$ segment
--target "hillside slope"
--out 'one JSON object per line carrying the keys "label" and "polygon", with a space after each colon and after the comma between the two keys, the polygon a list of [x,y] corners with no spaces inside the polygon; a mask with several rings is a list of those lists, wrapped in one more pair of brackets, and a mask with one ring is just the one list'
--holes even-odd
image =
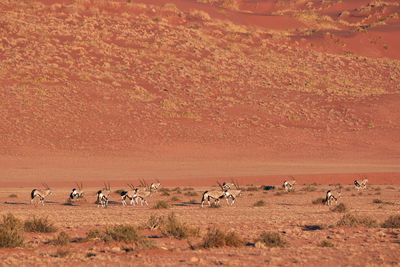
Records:
{"label": "hillside slope", "polygon": [[[304,31],[295,36],[296,30],[267,29],[269,25],[253,23],[254,7],[240,2],[239,9],[226,9],[222,12],[212,3],[193,3],[189,1],[152,1],[153,5],[114,1],[2,1],[0,21],[0,153],[4,155],[22,155],[48,152],[106,154],[192,156],[223,155],[243,155],[278,159],[290,158],[372,160],[394,163],[398,162],[400,153],[400,63],[392,47],[383,54],[364,52],[361,46],[345,53],[331,44],[336,37],[323,29],[317,29],[315,36],[304,34],[314,26],[299,19],[305,17],[284,9],[271,11],[299,26]],[[394,15],[388,23],[393,27],[399,27],[398,19]],[[249,16],[235,20],[235,12]],[[389,6],[389,10],[396,11],[398,6]],[[241,9],[251,10],[243,13]]]}

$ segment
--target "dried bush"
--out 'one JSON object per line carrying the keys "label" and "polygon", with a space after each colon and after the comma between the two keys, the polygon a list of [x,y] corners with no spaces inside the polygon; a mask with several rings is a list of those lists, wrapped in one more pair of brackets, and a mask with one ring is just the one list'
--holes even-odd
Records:
{"label": "dried bush", "polygon": [[341,203],[335,206],[335,207],[331,209],[331,211],[336,212],[337,212],[341,213],[346,212],[347,208],[346,207],[343,203]]}
{"label": "dried bush", "polygon": [[181,200],[177,197],[175,196],[170,199],[172,201],[179,201]]}
{"label": "dried bush", "polygon": [[257,207],[264,206],[266,205],[265,201],[261,200],[258,201],[253,204],[253,206]]}
{"label": "dried bush", "polygon": [[207,233],[203,239],[203,241],[201,245],[201,247],[206,248],[216,248],[226,246],[236,247],[240,247],[245,245],[245,241],[241,238],[234,232],[231,232],[227,234],[219,229],[215,228],[211,228]]}
{"label": "dried bush", "polygon": [[248,191],[258,191],[258,188],[256,187],[249,187],[245,190]]}
{"label": "dried bush", "polygon": [[319,243],[318,242],[318,247],[334,247],[334,244],[328,241],[324,240],[322,241]]}
{"label": "dried bush", "polygon": [[25,221],[24,226],[25,231],[28,232],[35,232],[48,233],[52,233],[57,231],[57,227],[55,227],[53,223],[49,221],[47,217],[43,218],[38,218],[34,217],[33,220],[29,220]]}
{"label": "dried bush", "polygon": [[381,227],[386,228],[400,228],[400,215],[394,215],[396,216],[391,216],[386,220],[382,223]]}
{"label": "dried bush", "polygon": [[15,194],[11,194],[7,197],[13,198],[17,198],[19,197]]}
{"label": "dried bush", "polygon": [[378,225],[377,221],[371,218],[367,217],[353,215],[348,213],[348,214],[343,215],[342,217],[337,223],[338,226],[363,226],[372,228],[374,227],[378,227]]}
{"label": "dried bush", "polygon": [[198,236],[199,234],[199,228],[193,228],[184,223],[180,222],[176,217],[174,213],[172,213],[166,218],[162,217],[161,216],[159,229],[164,236],[172,236],[178,239],[183,239],[192,236]]}
{"label": "dried bush", "polygon": [[383,201],[379,199],[375,199],[374,198],[373,203],[379,204],[383,203]]}
{"label": "dried bush", "polygon": [[55,255],[56,257],[63,258],[69,255],[70,253],[70,251],[65,249],[59,248],[58,248]]}
{"label": "dried bush", "polygon": [[255,241],[257,242],[261,242],[267,246],[268,247],[283,247],[286,245],[286,241],[282,238],[280,234],[276,232],[263,232],[260,237],[260,238]]}
{"label": "dried bush", "polygon": [[187,196],[198,196],[198,193],[193,191],[187,191],[189,192],[185,192],[184,195]]}
{"label": "dried bush", "polygon": [[156,209],[167,209],[171,207],[171,205],[167,202],[162,200],[158,200],[160,201],[157,201],[155,205],[151,208]]}
{"label": "dried bush", "polygon": [[325,198],[322,198],[320,197],[312,201],[312,204],[318,205],[319,204],[325,204]]}
{"label": "dried bush", "polygon": [[142,249],[154,248],[155,246],[152,242],[145,237],[141,235],[136,227],[128,225],[118,225],[111,227],[107,227],[104,232],[103,239],[106,242],[113,241],[129,243],[134,242],[137,248]]}
{"label": "dried bush", "polygon": [[2,222],[0,225],[0,248],[12,248],[19,247],[23,246],[24,238],[23,226],[22,221],[15,217],[10,213],[6,215],[3,215]]}
{"label": "dried bush", "polygon": [[58,235],[56,239],[51,242],[52,243],[55,245],[65,246],[66,245],[70,243],[70,238],[68,234],[66,232],[62,231],[58,234]]}

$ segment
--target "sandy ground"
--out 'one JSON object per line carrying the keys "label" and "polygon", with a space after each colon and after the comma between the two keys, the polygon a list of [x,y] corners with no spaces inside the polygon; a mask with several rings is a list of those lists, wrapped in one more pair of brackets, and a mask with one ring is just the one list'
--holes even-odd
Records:
{"label": "sandy ground", "polygon": [[[70,206],[64,204],[69,192],[68,188],[57,188],[44,206],[29,205],[29,188],[9,188],[0,190],[1,214],[11,213],[22,219],[28,219],[34,216],[47,217],[58,227],[58,231],[66,231],[72,238],[85,237],[89,229],[121,224],[144,226],[151,215],[166,215],[174,212],[179,220],[200,228],[200,237],[189,239],[191,244],[198,245],[209,228],[214,226],[225,231],[234,231],[248,242],[247,246],[239,248],[190,249],[187,241],[162,236],[159,231],[141,230],[141,233],[151,239],[158,247],[154,249],[146,250],[121,251],[123,247],[133,247],[131,243],[105,243],[101,240],[84,243],[71,243],[64,247],[51,245],[45,243],[55,238],[57,234],[26,234],[26,247],[18,249],[0,249],[0,258],[3,265],[35,265],[39,263],[50,264],[104,265],[110,262],[114,265],[139,264],[158,266],[191,265],[262,265],[266,264],[279,265],[305,264],[310,265],[332,264],[362,266],[369,265],[399,265],[400,230],[394,229],[335,226],[343,214],[331,211],[328,206],[311,204],[312,200],[324,196],[327,189],[334,189],[333,185],[297,185],[294,193],[279,195],[274,191],[266,191],[259,189],[252,189],[252,185],[242,187],[257,191],[245,191],[232,208],[223,202],[220,209],[200,207],[201,192],[211,187],[181,188],[181,193],[169,192],[171,196],[164,196],[159,192],[149,199],[150,206],[133,206],[123,207],[120,203],[118,194],[112,193],[110,207],[99,208],[94,204],[96,188],[86,188],[88,202]],[[391,215],[399,215],[399,206],[400,186],[369,185],[367,190],[360,193],[355,190],[352,185],[345,185],[339,203],[344,203],[350,213],[370,217],[381,223]],[[284,248],[257,248],[252,245],[263,231],[279,232],[288,243]],[[165,200],[172,204],[172,208],[157,210],[151,208],[157,200]],[[317,246],[323,240],[331,242],[335,247],[329,248]],[[56,257],[58,249],[67,250],[68,254],[64,258]],[[265,201],[265,206],[254,208],[253,203],[260,200]],[[196,192],[198,196],[185,196],[186,192]],[[374,199],[382,200],[383,204],[372,203]],[[18,197],[8,197],[13,191]],[[96,255],[88,258],[88,252]],[[175,196],[180,200],[170,201]]]}

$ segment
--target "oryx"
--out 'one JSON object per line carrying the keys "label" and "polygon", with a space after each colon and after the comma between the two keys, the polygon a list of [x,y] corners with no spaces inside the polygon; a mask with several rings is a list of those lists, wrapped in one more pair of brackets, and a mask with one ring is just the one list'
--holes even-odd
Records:
{"label": "oryx", "polygon": [[78,201],[84,197],[83,185],[82,181],[80,184],[76,183],[75,183],[78,188],[79,189],[73,188],[71,193],[70,194],[70,201]]}
{"label": "oryx", "polygon": [[333,192],[330,190],[327,191],[325,200],[325,204],[329,206],[331,205],[334,200],[336,204],[339,198],[340,200],[341,196],[341,192],[340,188],[337,192]]}
{"label": "oryx", "polygon": [[34,189],[31,192],[31,197],[30,204],[33,204],[34,199],[37,197],[39,197],[38,205],[40,203],[42,203],[43,206],[44,204],[44,200],[46,196],[51,195],[52,195],[52,193],[48,185],[44,183],[42,183],[44,190]]}
{"label": "oryx", "polygon": [[355,189],[357,189],[359,191],[361,189],[366,189],[367,187],[368,180],[365,176],[361,177],[365,179],[361,180],[356,180],[354,181]]}
{"label": "oryx", "polygon": [[229,203],[228,199],[231,198],[231,206],[234,204],[237,197],[241,196],[241,194],[242,190],[241,190],[237,181],[235,183],[232,179],[232,181],[231,185],[235,187],[235,189],[231,189],[231,186],[228,184],[224,182],[221,188],[223,189],[225,198],[226,198],[227,205],[229,205]]}
{"label": "oryx", "polygon": [[285,180],[282,187],[286,190],[286,192],[294,191],[294,185],[296,184],[296,180],[293,179],[293,176],[291,176],[292,180]]}
{"label": "oryx", "polygon": [[97,192],[97,200],[98,208],[101,204],[101,207],[105,207],[108,205],[109,197],[111,193],[111,190],[109,182],[108,184],[104,183],[104,185],[105,187]]}
{"label": "oryx", "polygon": [[130,204],[133,205],[135,204],[135,200],[137,199],[137,194],[138,188],[135,188],[132,184],[128,184],[131,190],[126,191],[122,191],[121,194],[122,201],[122,205],[125,206],[127,205],[125,200],[128,198],[130,199]]}
{"label": "oryx", "polygon": [[210,200],[213,199],[215,204],[218,205],[221,198],[225,197],[225,192],[229,189],[225,189],[229,187],[226,185],[224,186],[217,182],[220,188],[219,190],[208,190],[203,193],[201,202],[201,206],[202,208],[206,199],[208,201],[208,205],[211,206]]}

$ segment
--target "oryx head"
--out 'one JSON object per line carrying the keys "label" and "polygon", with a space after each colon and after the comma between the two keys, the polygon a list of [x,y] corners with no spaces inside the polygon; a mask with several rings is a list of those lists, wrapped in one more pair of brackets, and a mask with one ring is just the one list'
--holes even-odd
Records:
{"label": "oryx head", "polygon": [[47,195],[52,195],[52,191],[51,190],[47,184],[48,183],[42,183],[43,188],[44,186],[44,190],[46,194]]}

